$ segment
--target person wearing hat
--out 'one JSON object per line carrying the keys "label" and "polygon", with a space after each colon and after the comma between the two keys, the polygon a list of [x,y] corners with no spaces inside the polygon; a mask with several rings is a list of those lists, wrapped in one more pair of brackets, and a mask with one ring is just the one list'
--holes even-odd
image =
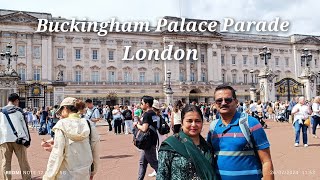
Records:
{"label": "person wearing hat", "polygon": [[43,177],[44,180],[53,179],[69,180],[70,179],[92,179],[97,171],[98,167],[99,156],[98,154],[99,136],[94,125],[90,122],[83,118],[80,118],[80,113],[85,109],[85,103],[72,97],[66,97],[61,103],[57,113],[62,117],[53,128],[52,130],[55,134],[53,146],[51,144],[51,153],[48,162],[46,171]]}

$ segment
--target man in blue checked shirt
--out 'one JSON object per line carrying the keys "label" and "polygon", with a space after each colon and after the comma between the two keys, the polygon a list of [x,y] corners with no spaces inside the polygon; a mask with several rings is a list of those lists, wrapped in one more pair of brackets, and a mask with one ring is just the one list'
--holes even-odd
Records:
{"label": "man in blue checked shirt", "polygon": [[[238,102],[235,91],[231,86],[221,85],[215,89],[214,97],[215,99],[215,106],[220,114],[220,118],[211,124],[209,132],[206,140],[212,145],[215,153],[215,163],[218,179],[225,180],[261,180],[262,176],[264,180],[274,180],[273,169],[273,165],[270,153],[270,145],[265,132],[258,120],[252,117],[236,111]],[[246,122],[246,126],[244,124],[239,122]]]}

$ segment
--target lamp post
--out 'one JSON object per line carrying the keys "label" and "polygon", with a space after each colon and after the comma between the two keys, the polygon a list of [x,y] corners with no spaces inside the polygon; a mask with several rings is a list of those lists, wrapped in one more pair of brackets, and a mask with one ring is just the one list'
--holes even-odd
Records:
{"label": "lamp post", "polygon": [[6,51],[4,54],[3,50],[1,54],[0,52],[1,60],[3,60],[7,59],[8,60],[7,67],[8,72],[10,68],[11,70],[11,62],[12,60],[17,61],[18,57],[18,54],[16,52],[13,54],[11,54],[12,45],[9,43],[6,47]]}
{"label": "lamp post", "polygon": [[171,79],[171,72],[169,69],[167,72],[168,85],[167,85],[165,93],[166,93],[167,101],[166,100],[167,104],[167,105],[172,104],[173,98],[173,91],[172,91],[170,79]]}
{"label": "lamp post", "polygon": [[312,97],[316,96],[317,92],[317,91],[314,85],[317,87],[317,81],[315,84],[316,77],[317,79],[317,74],[311,71],[310,67],[310,63],[312,60],[312,56],[311,51],[306,48],[304,49],[302,49],[301,60],[302,66],[304,63],[305,67],[303,71],[302,69],[302,72],[299,78],[301,78],[302,83],[304,83],[305,87],[305,95],[307,100],[311,100]]}
{"label": "lamp post", "polygon": [[254,87],[254,83],[253,76],[254,70],[252,69],[251,68],[250,72],[252,80],[251,85],[251,87]]}
{"label": "lamp post", "polygon": [[250,100],[254,101],[255,103],[256,99],[256,91],[257,89],[255,87],[253,77],[254,70],[252,69],[251,68],[250,72],[252,80],[251,84],[250,93]]}
{"label": "lamp post", "polygon": [[312,55],[310,51],[306,48],[302,50],[304,51],[303,52],[301,56],[301,60],[304,64],[305,62],[305,67],[307,68],[311,67],[310,66],[309,62],[312,60]]}
{"label": "lamp post", "polygon": [[[7,98],[10,93],[17,92],[18,88],[18,82],[20,79],[20,78],[18,74],[12,67],[11,62],[13,61],[17,61],[18,57],[17,53],[11,54],[12,46],[10,43],[6,45],[5,53],[3,50],[0,54],[0,59],[3,60],[7,60],[7,64],[5,70],[0,72],[0,89],[2,89],[1,94],[2,98],[0,99],[7,99]],[[4,102],[0,102],[0,106],[4,106],[5,105]]]}
{"label": "lamp post", "polygon": [[171,78],[171,71],[169,70],[167,71],[168,85],[167,90],[170,91],[172,91],[171,86],[170,80]]}
{"label": "lamp post", "polygon": [[271,59],[271,54],[270,50],[268,50],[267,46],[264,46],[263,49],[259,54],[260,58],[265,61],[265,66],[269,65],[268,64],[268,59]]}

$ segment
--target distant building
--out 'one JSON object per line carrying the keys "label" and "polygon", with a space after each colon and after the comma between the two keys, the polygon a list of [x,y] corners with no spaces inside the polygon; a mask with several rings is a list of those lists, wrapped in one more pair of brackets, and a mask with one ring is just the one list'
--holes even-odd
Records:
{"label": "distant building", "polygon": [[[58,17],[54,17],[49,13],[4,10],[0,10],[0,41],[2,50],[10,41],[13,46],[13,50],[18,52],[18,62],[12,62],[21,78],[18,91],[22,97],[22,101],[26,102],[26,106],[42,107],[44,99],[40,99],[31,91],[25,89],[28,85],[34,88],[33,83],[38,82],[46,86],[45,105],[53,105],[60,102],[64,97],[71,96],[83,99],[92,98],[96,104],[131,104],[140,102],[142,96],[148,94],[158,98],[161,102],[165,102],[164,87],[167,83],[166,71],[171,70],[171,86],[174,92],[173,97],[188,102],[195,100],[199,102],[213,102],[213,90],[218,84],[226,83],[235,87],[240,100],[249,99],[249,90],[252,81],[250,70],[254,69],[253,82],[258,83],[258,74],[264,66],[264,61],[260,59],[259,54],[263,46],[269,46],[273,58],[269,62],[270,67],[277,75],[277,81],[289,77],[299,81],[298,77],[301,73],[304,66],[300,58],[303,48],[308,48],[313,55],[313,59],[310,63],[312,71],[319,72],[320,46],[320,36],[300,35],[283,36],[212,32],[196,33],[170,33],[164,30],[160,33],[110,33],[104,37],[99,37],[95,32],[89,33],[35,33],[39,18],[44,18],[54,22],[68,20]],[[131,46],[131,56],[139,49],[157,49],[161,51],[168,45],[173,45],[175,49],[197,49],[198,61],[184,59],[180,61],[144,60],[121,61],[124,55],[124,46]],[[1,107],[6,103],[7,90],[1,90]],[[6,62],[0,60],[0,67],[3,71]],[[164,17],[169,20],[179,20],[174,17]]]}

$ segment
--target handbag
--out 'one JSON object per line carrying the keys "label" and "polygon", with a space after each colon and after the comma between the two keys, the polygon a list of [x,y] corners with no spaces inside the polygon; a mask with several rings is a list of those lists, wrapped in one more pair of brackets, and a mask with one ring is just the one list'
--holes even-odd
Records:
{"label": "handbag", "polygon": [[144,132],[135,128],[134,131],[133,142],[136,147],[143,150],[146,150],[151,148],[153,144],[152,141],[152,134],[153,132],[156,136],[157,137],[157,141],[159,141],[156,130],[155,129],[153,126],[149,125],[148,131]]}
{"label": "handbag", "polygon": [[310,121],[310,117],[308,117],[304,122],[305,127],[306,126],[310,126],[311,122]]}
{"label": "handbag", "polygon": [[[22,138],[19,138],[16,130],[13,125],[11,120],[8,114],[8,113],[7,109],[3,108],[5,109],[2,109],[2,113],[6,116],[6,120],[7,119],[10,126],[14,134],[17,138],[16,143],[24,146],[28,148],[29,147],[31,142],[31,138],[27,124],[26,125],[26,126],[28,133],[29,137],[29,141],[26,140]],[[25,124],[26,122],[24,119]]]}

